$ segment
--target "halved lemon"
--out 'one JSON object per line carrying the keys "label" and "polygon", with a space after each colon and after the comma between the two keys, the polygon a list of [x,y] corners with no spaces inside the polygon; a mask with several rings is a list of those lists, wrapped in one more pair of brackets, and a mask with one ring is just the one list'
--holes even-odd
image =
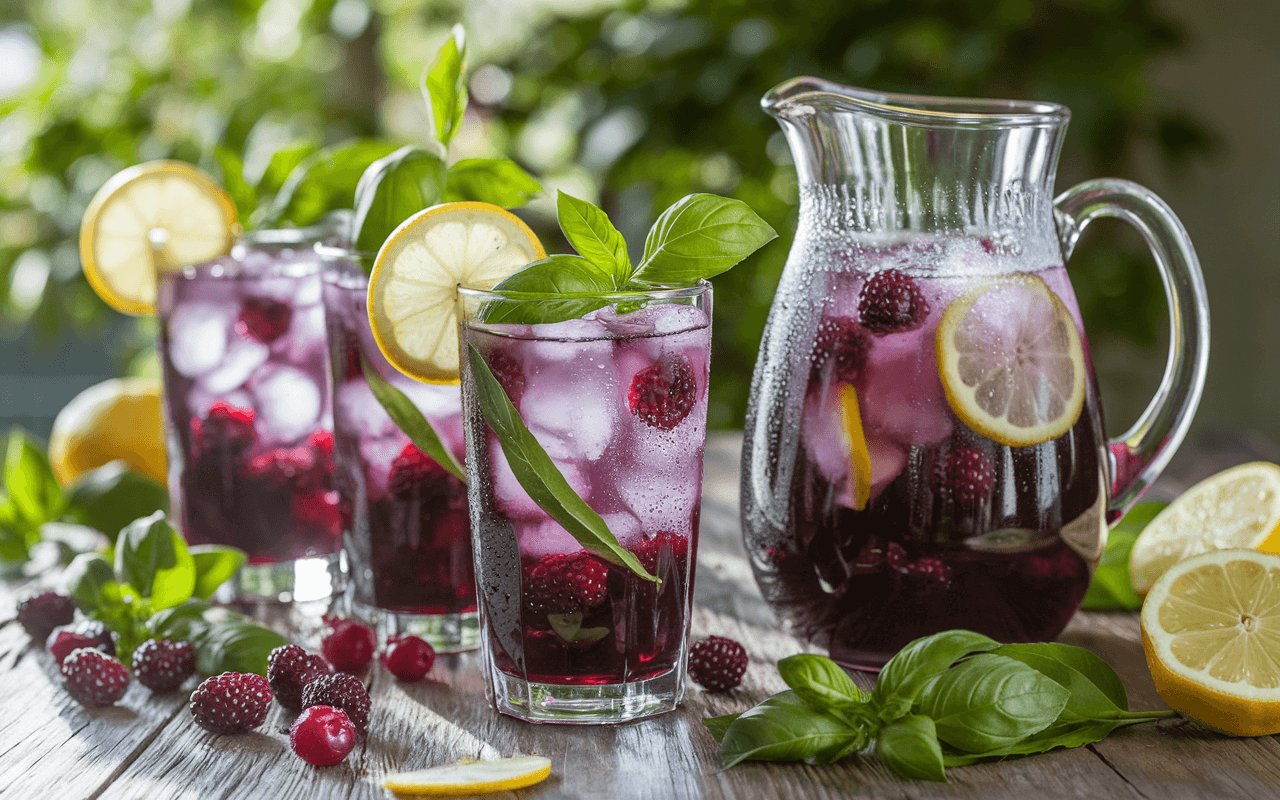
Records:
{"label": "halved lemon", "polygon": [[416,771],[388,775],[384,781],[385,787],[398,794],[437,796],[478,795],[519,789],[538,783],[549,776],[552,762],[545,757],[527,756],[484,761],[462,760],[454,764]]}
{"label": "halved lemon", "polygon": [[370,278],[368,294],[369,317],[375,340],[387,360],[403,373],[427,383],[455,383],[459,378],[458,287],[487,290],[523,267],[545,256],[541,243],[524,222],[505,209],[484,202],[455,202],[428,208],[408,218],[387,238],[377,255]]}
{"label": "halved lemon", "polygon": [[1242,548],[1280,554],[1280,466],[1266,462],[1253,462],[1237,466],[1216,474],[1193,486],[1160,512],[1142,531],[1137,538],[1130,554],[1129,571],[1134,590],[1140,595],[1145,594],[1168,569],[1192,556],[1214,550]]}
{"label": "halved lemon", "polygon": [[1081,339],[1069,310],[1041,278],[1026,274],[1002,278],[973,289],[948,305],[936,333],[936,348],[940,378],[953,412],[970,427],[996,441],[1009,446],[1029,446],[1049,441],[1066,433],[1079,417],[1085,397],[1085,367]]}
{"label": "halved lemon", "polygon": [[872,482],[872,462],[865,435],[858,402],[857,391],[851,386],[843,384],[840,388],[840,399],[843,428],[850,443],[850,452],[849,495],[854,499],[854,510],[864,510],[869,502]]}
{"label": "halved lemon", "polygon": [[1219,550],[1201,554],[1172,567],[1152,586],[1141,611],[1141,626],[1145,655],[1158,693],[1173,709],[1220,730],[1237,736],[1256,736],[1280,733],[1280,556],[1249,550]]}
{"label": "halved lemon", "polygon": [[110,178],[92,199],[83,216],[80,234],[80,255],[86,279],[103,300],[120,312],[136,315],[155,314],[156,272],[203,262],[228,253],[240,231],[233,201],[212,178],[189,164],[175,161],[153,161],[127,168]]}
{"label": "halved lemon", "polygon": [[108,380],[85,389],[69,402],[56,416],[48,445],[48,457],[55,476],[63,486],[69,485],[85,473],[117,459],[123,459],[130,468],[166,484],[166,452],[161,409],[161,381],[154,378],[124,378]]}

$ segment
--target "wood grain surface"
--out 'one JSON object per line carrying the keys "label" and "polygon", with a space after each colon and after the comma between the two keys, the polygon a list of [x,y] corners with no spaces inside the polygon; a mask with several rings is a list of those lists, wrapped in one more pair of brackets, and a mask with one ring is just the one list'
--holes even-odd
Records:
{"label": "wood grain surface", "polygon": [[[0,800],[269,798],[273,800],[393,797],[380,785],[383,774],[470,758],[539,754],[553,759],[552,777],[537,786],[504,796],[545,800],[564,798],[959,798],[1116,797],[1121,798],[1270,797],[1280,793],[1280,745],[1274,738],[1232,739],[1179,719],[1129,728],[1096,745],[1029,758],[952,769],[949,784],[903,781],[872,758],[853,757],[831,766],[746,764],[725,772],[717,767],[715,743],[699,721],[705,717],[740,711],[784,687],[774,666],[779,657],[811,649],[780,629],[755,586],[741,547],[737,508],[738,436],[719,434],[709,440],[693,630],[695,639],[714,633],[732,637],[745,644],[751,661],[741,687],[730,695],[710,694],[691,684],[681,709],[663,717],[620,726],[582,727],[532,725],[497,714],[485,703],[477,653],[440,657],[426,682],[401,684],[376,665],[368,677],[373,704],[369,733],[341,766],[320,769],[293,756],[288,743],[289,716],[274,704],[266,723],[252,734],[224,738],[204,732],[191,721],[183,693],[156,697],[135,682],[119,705],[105,710],[84,710],[64,692],[51,656],[32,644],[16,622],[0,624]],[[1079,613],[1061,640],[1091,649],[1118,670],[1135,709],[1164,708],[1146,671],[1136,614]],[[1235,434],[1203,434],[1185,447],[1151,495],[1170,498],[1197,480],[1230,464],[1260,458],[1280,460],[1280,452],[1265,439]],[[277,609],[265,617],[303,645],[316,647],[323,604]],[[11,620],[16,599],[53,579],[0,582],[0,620]],[[873,683],[867,675],[854,676],[864,688]]]}

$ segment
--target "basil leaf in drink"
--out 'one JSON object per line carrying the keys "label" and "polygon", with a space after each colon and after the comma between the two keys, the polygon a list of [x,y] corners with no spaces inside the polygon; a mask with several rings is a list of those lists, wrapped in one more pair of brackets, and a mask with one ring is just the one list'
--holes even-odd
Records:
{"label": "basil leaf in drink", "polygon": [[887,766],[900,776],[915,780],[946,781],[944,761],[934,722],[928,717],[919,715],[908,715],[888,724],[880,730],[876,740],[876,753]]}
{"label": "basil leaf in drink", "polygon": [[115,572],[120,582],[129,584],[157,610],[172,607],[190,599],[195,587],[195,568],[193,559],[182,538],[167,521],[164,512],[158,511],[150,516],[138,519],[123,528],[117,539],[115,549]]}
{"label": "basil leaf in drink", "polygon": [[625,240],[601,209],[588,202],[571,196],[560,190],[557,199],[557,212],[559,225],[569,242],[581,256],[598,269],[611,275],[615,287],[621,288],[631,280],[632,267]]}
{"label": "basil leaf in drink", "polygon": [[598,296],[614,290],[611,277],[579,256],[557,254],[535,261],[499,283],[494,290],[518,294],[519,299],[489,301],[479,311],[477,318],[483,323],[534,324],[557,322],[579,318],[592,311],[608,305],[609,301]]}
{"label": "basil leaf in drink", "polygon": [[888,722],[908,714],[925,685],[944,672],[957,660],[972,653],[994,650],[1000,643],[984,635],[966,630],[950,630],[915,640],[902,648],[883,668],[871,693],[872,701],[882,719]]}
{"label": "basil leaf in drink", "polygon": [[196,578],[193,596],[201,600],[208,600],[219,587],[234,576],[247,560],[247,555],[244,551],[228,546],[208,544],[191,546],[189,550],[192,557],[196,573]]}
{"label": "basil leaf in drink", "polygon": [[361,369],[370,390],[391,419],[416,447],[459,480],[466,484],[465,470],[445,445],[432,425],[404,393],[381,377],[365,357],[361,353]]}
{"label": "basil leaf in drink", "polygon": [[434,124],[437,141],[446,149],[456,135],[462,121],[468,101],[468,96],[463,65],[465,54],[465,44],[464,31],[461,25],[455,25],[450,36],[438,52],[434,63],[423,75],[420,87]]}
{"label": "basil leaf in drink", "polygon": [[1026,664],[1006,657],[982,653],[946,671],[927,687],[919,699],[918,712],[931,718],[935,723],[939,739],[964,752],[983,752],[1011,745],[1047,727],[1056,720],[1070,698],[1070,692],[1064,687]]}
{"label": "basil leaf in drink", "polygon": [[317,152],[294,168],[268,208],[259,210],[250,223],[261,228],[290,224],[302,227],[314,224],[331,211],[353,207],[355,189],[360,178],[371,164],[397,150],[399,145],[370,139],[356,139]]}
{"label": "basil leaf in drink", "polygon": [[780,761],[801,761],[811,764],[832,763],[867,745],[869,737],[863,729],[853,727],[836,715],[813,709],[792,691],[785,691],[771,697],[737,717],[726,729],[721,740],[719,753],[723,767],[727,769],[745,760]]}
{"label": "basil leaf in drink", "polygon": [[730,725],[741,716],[741,713],[732,714],[703,719],[702,723],[709,731],[717,743],[721,742]]}
{"label": "basil leaf in drink", "polygon": [[221,184],[232,199],[235,206],[238,220],[248,220],[258,205],[258,191],[246,181],[243,171],[243,163],[238,154],[224,146],[218,146],[215,150],[215,156],[221,171]]}
{"label": "basil leaf in drink", "polygon": [[468,346],[468,365],[484,420],[494,432],[518,482],[540,508],[565,529],[584,547],[609,562],[627,567],[643,579],[659,584],[660,580],[647,571],[632,552],[621,546],[601,517],[578,496],[537,440],[529,431],[500,384],[492,373],[480,352],[473,346]]}
{"label": "basil leaf in drink", "polygon": [[1137,610],[1141,608],[1142,600],[1133,589],[1129,572],[1129,556],[1138,535],[1168,503],[1160,502],[1152,502],[1135,505],[1109,533],[1105,550],[1081,605],[1082,610]]}
{"label": "basil leaf in drink", "polygon": [[643,260],[632,276],[635,280],[659,285],[691,285],[726,271],[776,237],[775,231],[748,206],[740,201],[708,194],[690,194],[664,211],[650,231],[646,241]]}
{"label": "basil leaf in drink", "polygon": [[830,658],[812,654],[797,654],[778,661],[778,670],[783,680],[798,696],[815,709],[824,709],[865,703],[870,697],[860,690],[846,672]]}
{"label": "basil leaf in drink", "polygon": [[159,510],[167,512],[169,503],[167,488],[150,477],[129,469],[123,460],[116,460],[83,475],[67,491],[67,504],[66,517],[101,532],[114,542],[120,530],[134,520]]}
{"label": "basil leaf in drink", "polygon": [[583,614],[580,610],[564,614],[548,614],[547,618],[554,632],[566,643],[589,643],[598,641],[608,635],[610,628],[603,627],[582,628]]}
{"label": "basil leaf in drink", "polygon": [[9,499],[18,515],[28,524],[38,526],[57,517],[62,511],[65,505],[64,493],[53,472],[43,450],[35,445],[19,427],[10,431],[4,465],[4,480]]}
{"label": "basil leaf in drink", "polygon": [[104,556],[98,553],[82,553],[74,558],[64,572],[63,577],[67,592],[73,602],[82,612],[89,614],[100,608],[119,603],[121,599],[121,590],[116,578],[115,570]]}
{"label": "basil leaf in drink", "polygon": [[375,253],[395,229],[413,214],[437,203],[442,195],[445,181],[445,164],[439,157],[422,149],[406,146],[371,164],[361,177],[355,192],[355,212],[353,234],[356,249]]}
{"label": "basil leaf in drink", "polygon": [[460,160],[449,168],[443,200],[447,202],[462,201],[478,201],[491,203],[506,208],[512,208],[524,205],[542,190],[537,181],[515,162],[505,159],[472,158]]}

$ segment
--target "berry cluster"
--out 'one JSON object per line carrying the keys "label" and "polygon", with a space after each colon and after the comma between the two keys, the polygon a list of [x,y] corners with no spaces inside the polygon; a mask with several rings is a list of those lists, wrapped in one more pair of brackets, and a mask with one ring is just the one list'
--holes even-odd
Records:
{"label": "berry cluster", "polygon": [[594,608],[603,602],[607,594],[608,567],[594,555],[585,550],[572,553],[557,553],[545,555],[535,562],[524,567],[522,589],[525,606],[534,615],[566,614]]}
{"label": "berry cluster", "polygon": [[672,430],[689,415],[696,402],[696,383],[692,367],[685,357],[664,354],[657,362],[635,374],[629,387],[628,402],[631,412],[649,426],[663,430]]}

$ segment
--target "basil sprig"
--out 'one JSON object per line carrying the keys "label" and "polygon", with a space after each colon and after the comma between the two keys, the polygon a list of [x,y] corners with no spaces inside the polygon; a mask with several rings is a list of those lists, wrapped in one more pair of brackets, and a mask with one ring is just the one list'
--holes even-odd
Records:
{"label": "basil sprig", "polygon": [[1102,659],[1080,648],[1058,643],[1002,644],[975,632],[954,630],[916,640],[902,649],[883,669],[871,695],[860,692],[834,662],[816,655],[793,656],[779,663],[780,674],[790,688],[743,713],[703,720],[720,745],[720,758],[727,768],[748,759],[829,763],[873,744],[875,753],[893,772],[910,779],[946,781],[945,769],[991,759],[1036,754],[1060,747],[1076,747],[1099,741],[1119,727],[1174,717],[1173,711],[1131,712],[1120,678]]}
{"label": "basil sprig", "polygon": [[381,378],[371,363],[361,354],[361,368],[365,379],[373,394],[392,420],[410,439],[417,448],[462,482],[466,484],[466,472],[443,442],[435,429],[406,395],[393,385]]}

